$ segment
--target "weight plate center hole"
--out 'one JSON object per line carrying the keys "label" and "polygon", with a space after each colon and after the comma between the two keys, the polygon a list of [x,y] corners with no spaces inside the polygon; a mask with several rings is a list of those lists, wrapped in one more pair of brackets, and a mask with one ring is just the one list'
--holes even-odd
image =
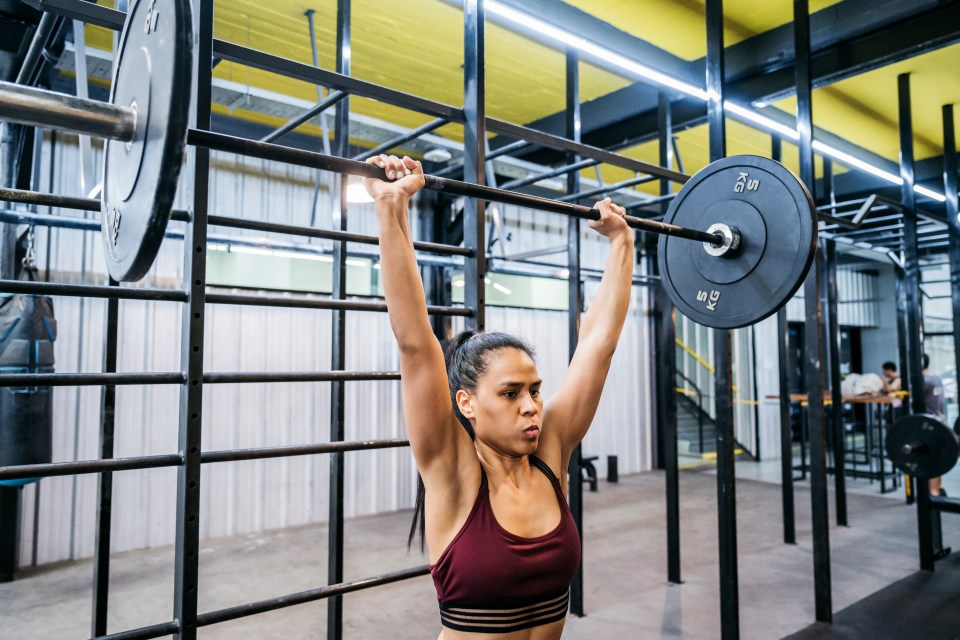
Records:
{"label": "weight plate center hole", "polygon": [[741,235],[739,231],[736,227],[732,227],[724,223],[714,223],[707,229],[707,233],[719,235],[723,238],[720,243],[703,242],[703,247],[707,254],[716,257],[721,257],[735,253],[740,246],[741,242]]}

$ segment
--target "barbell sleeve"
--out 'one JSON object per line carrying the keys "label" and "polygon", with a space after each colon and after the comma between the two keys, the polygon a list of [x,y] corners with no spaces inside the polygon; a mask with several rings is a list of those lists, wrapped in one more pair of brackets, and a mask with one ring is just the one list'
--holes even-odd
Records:
{"label": "barbell sleeve", "polygon": [[100,101],[79,98],[65,94],[4,81],[0,81],[0,121],[45,128],[94,137],[129,142],[133,140],[136,127],[136,110],[130,107],[115,105]]}

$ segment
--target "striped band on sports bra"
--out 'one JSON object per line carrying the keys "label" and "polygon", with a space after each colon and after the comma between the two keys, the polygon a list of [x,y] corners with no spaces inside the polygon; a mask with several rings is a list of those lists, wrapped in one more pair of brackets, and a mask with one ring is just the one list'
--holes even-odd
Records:
{"label": "striped band on sports bra", "polygon": [[539,603],[518,608],[479,608],[462,606],[455,603],[439,603],[442,626],[459,631],[485,633],[506,633],[525,629],[561,620],[565,617],[568,605],[568,591]]}

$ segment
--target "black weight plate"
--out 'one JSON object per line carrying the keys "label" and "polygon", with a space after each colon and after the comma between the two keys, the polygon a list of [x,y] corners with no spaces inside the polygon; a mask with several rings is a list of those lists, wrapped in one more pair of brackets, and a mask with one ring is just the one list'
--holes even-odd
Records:
{"label": "black weight plate", "polygon": [[694,175],[681,189],[668,210],[664,222],[704,231],[716,222],[740,229],[742,235],[740,249],[719,257],[709,256],[701,242],[665,235],[659,239],[659,265],[664,288],[679,311],[700,324],[714,328],[731,329],[753,324],[771,315],[791,298],[804,280],[816,252],[817,240],[817,216],[811,197],[799,179],[779,162],[757,156],[734,156],[712,163]]}
{"label": "black weight plate", "polygon": [[[931,478],[943,475],[952,469],[960,454],[960,442],[955,434],[949,427],[932,416],[925,414],[917,414],[899,419],[888,430],[885,443],[886,452],[895,467],[906,473],[919,478]],[[905,444],[912,446],[910,451],[904,451]]]}
{"label": "black weight plate", "polygon": [[131,5],[119,43],[110,98],[111,103],[134,108],[138,115],[134,142],[107,140],[104,156],[104,181],[101,199],[103,240],[108,269],[112,278],[119,281],[141,280],[153,263],[160,247],[173,205],[184,154],[192,89],[192,18],[189,0],[138,0]]}

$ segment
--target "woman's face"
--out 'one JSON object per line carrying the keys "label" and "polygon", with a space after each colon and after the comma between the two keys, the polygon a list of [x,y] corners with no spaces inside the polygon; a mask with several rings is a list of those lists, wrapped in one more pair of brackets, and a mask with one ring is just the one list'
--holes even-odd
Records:
{"label": "woman's face", "polygon": [[543,402],[540,393],[541,381],[535,363],[527,353],[520,349],[508,348],[493,353],[488,356],[485,373],[479,377],[474,393],[462,390],[457,393],[457,401],[463,415],[472,422],[477,440],[507,455],[528,455],[536,451],[542,426]]}

